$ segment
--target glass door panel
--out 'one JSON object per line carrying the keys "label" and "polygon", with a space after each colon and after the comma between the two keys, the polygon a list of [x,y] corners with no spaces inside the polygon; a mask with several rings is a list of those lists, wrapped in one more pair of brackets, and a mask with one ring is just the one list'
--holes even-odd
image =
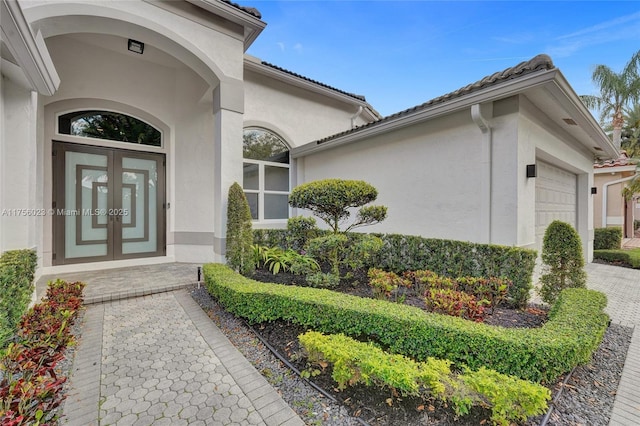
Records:
{"label": "glass door panel", "polygon": [[158,240],[157,235],[157,206],[158,202],[157,185],[158,177],[156,160],[126,157],[121,159],[122,171],[122,204],[121,215],[122,237],[122,254],[153,252],[157,251]]}
{"label": "glass door panel", "polygon": [[107,210],[109,193],[108,164],[108,156],[104,155],[66,151],[65,156],[65,203],[63,207],[64,211],[65,239],[65,258],[96,257],[107,256],[109,252],[109,235]]}

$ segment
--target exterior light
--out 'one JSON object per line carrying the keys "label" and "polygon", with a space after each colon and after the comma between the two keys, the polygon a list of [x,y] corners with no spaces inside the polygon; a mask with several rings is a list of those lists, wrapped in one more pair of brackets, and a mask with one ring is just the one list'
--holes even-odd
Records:
{"label": "exterior light", "polygon": [[591,194],[597,194],[597,187],[591,187]]}
{"label": "exterior light", "polygon": [[536,165],[537,164],[530,164],[526,166],[526,174],[527,178],[535,178],[537,174]]}
{"label": "exterior light", "polygon": [[134,52],[134,53],[143,54],[144,50],[144,43],[136,40],[129,39],[128,42],[128,50]]}

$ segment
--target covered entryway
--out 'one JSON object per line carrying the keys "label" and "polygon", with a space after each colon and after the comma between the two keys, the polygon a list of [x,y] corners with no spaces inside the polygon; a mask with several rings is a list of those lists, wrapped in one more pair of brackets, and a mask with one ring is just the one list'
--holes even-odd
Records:
{"label": "covered entryway", "polygon": [[535,209],[536,218],[535,222],[536,230],[536,245],[539,252],[541,251],[545,230],[550,223],[555,220],[559,220],[571,224],[575,229],[576,225],[577,187],[577,175],[556,166],[537,160],[536,194]]}
{"label": "covered entryway", "polygon": [[53,186],[54,238],[53,261],[56,265],[165,255],[165,160],[162,154],[58,142],[53,142]]}

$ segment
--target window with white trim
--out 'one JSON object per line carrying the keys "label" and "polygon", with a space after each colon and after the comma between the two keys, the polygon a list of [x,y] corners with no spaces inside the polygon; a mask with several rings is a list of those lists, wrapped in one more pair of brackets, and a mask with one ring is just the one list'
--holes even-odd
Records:
{"label": "window with white trim", "polygon": [[290,178],[289,149],[283,140],[277,135],[267,130],[258,128],[246,128],[243,134],[243,188],[249,204],[253,221],[259,222],[275,220],[286,220],[289,216],[288,198],[290,191]]}

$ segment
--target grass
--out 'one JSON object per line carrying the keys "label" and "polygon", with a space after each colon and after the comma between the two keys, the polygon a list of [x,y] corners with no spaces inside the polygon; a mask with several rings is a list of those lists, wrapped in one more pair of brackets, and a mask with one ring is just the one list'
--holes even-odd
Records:
{"label": "grass", "polygon": [[640,248],[633,248],[635,249],[625,250],[620,249],[618,250],[594,250],[594,258],[614,263],[623,263],[630,266],[635,269],[640,269]]}

